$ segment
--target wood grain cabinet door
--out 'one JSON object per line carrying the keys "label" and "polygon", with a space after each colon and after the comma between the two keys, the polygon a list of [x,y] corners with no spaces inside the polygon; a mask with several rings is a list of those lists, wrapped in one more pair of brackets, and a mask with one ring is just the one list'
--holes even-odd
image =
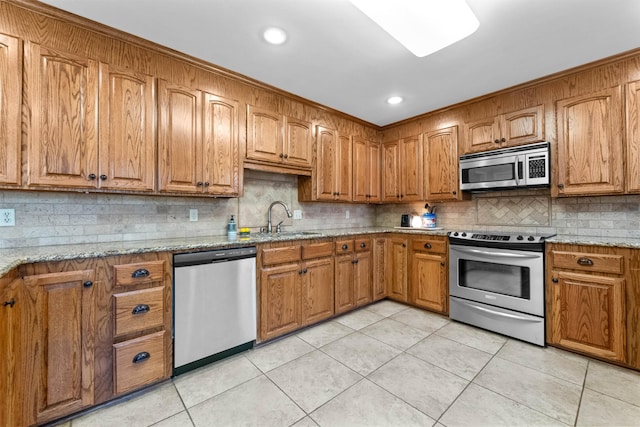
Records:
{"label": "wood grain cabinet door", "polygon": [[96,188],[98,184],[97,140],[98,112],[98,62],[93,60],[53,50],[35,43],[27,42],[25,46],[25,58],[27,97],[27,107],[31,118],[27,132],[28,148],[28,185],[33,186],[47,186]]}
{"label": "wood grain cabinet door", "polygon": [[385,280],[386,271],[385,270],[386,261],[388,254],[387,239],[383,237],[373,238],[372,255],[372,296],[373,302],[384,298],[387,294]]}
{"label": "wood grain cabinet door", "polygon": [[626,192],[631,193],[640,193],[640,81],[635,81],[627,84],[625,118],[626,140]]}
{"label": "wood grain cabinet door", "polygon": [[465,153],[469,153],[490,150],[500,148],[500,126],[495,117],[492,117],[465,123]]}
{"label": "wood grain cabinet door", "polygon": [[401,182],[401,202],[416,201],[420,201],[423,197],[423,170],[422,147],[422,135],[417,135],[403,139],[400,146],[401,150],[400,172]]}
{"label": "wood grain cabinet door", "polygon": [[315,170],[316,174],[316,200],[335,200],[337,190],[335,189],[336,175],[340,172],[336,170],[337,146],[337,134],[334,130],[319,126],[318,125],[316,133],[316,166]]}
{"label": "wood grain cabinet door", "polygon": [[392,299],[404,302],[408,301],[408,273],[407,269],[408,265],[408,239],[400,237],[393,237],[388,239],[389,250],[389,254],[385,268],[385,276],[387,296]]}
{"label": "wood grain cabinet door", "polygon": [[301,310],[301,296],[300,292],[302,269],[299,263],[292,263],[266,268],[262,268],[261,275],[260,298],[260,330],[261,340],[267,340],[295,330],[302,327]]}
{"label": "wood grain cabinet door", "polygon": [[396,202],[400,201],[400,141],[391,141],[389,142],[385,142],[382,146],[382,159],[381,163],[382,171],[381,170],[382,179],[381,198],[383,203]]}
{"label": "wood grain cabinet door", "polygon": [[98,180],[100,188],[143,191],[153,191],[155,187],[155,141],[154,130],[155,126],[154,115],[154,80],[152,76],[137,73],[124,69],[100,63],[100,109],[99,160],[100,164]]}
{"label": "wood grain cabinet door", "polygon": [[552,281],[551,320],[551,333],[550,342],[571,349],[614,361],[625,362],[625,278],[574,273],[555,270],[551,272]]}
{"label": "wood grain cabinet door", "polygon": [[352,170],[353,166],[352,155],[352,139],[350,136],[338,135],[336,156],[334,160],[336,173],[336,181],[335,185],[336,191],[336,200],[345,201],[352,201]]}
{"label": "wood grain cabinet door", "polygon": [[249,105],[247,105],[247,148],[246,157],[249,159],[279,163],[284,160],[284,154],[283,147],[284,143],[283,126],[283,116],[269,110]]}
{"label": "wood grain cabinet door", "polygon": [[413,253],[411,269],[412,273],[411,287],[412,289],[412,302],[416,305],[424,308],[446,314],[448,305],[448,289],[447,272],[445,258],[439,255],[417,252]]}
{"label": "wood grain cabinet door", "polygon": [[158,158],[159,190],[169,192],[192,193],[201,193],[204,184],[202,174],[202,133],[201,129],[202,117],[202,92],[169,83],[163,80],[158,80]]}
{"label": "wood grain cabinet door", "polygon": [[32,423],[32,421],[23,421],[23,396],[33,392],[30,386],[23,381],[24,368],[23,361],[25,357],[31,357],[31,352],[24,343],[23,327],[26,325],[21,316],[26,312],[23,292],[22,279],[13,279],[7,286],[0,285],[0,379],[0,426],[18,426]]}
{"label": "wood grain cabinet door", "polygon": [[21,181],[21,164],[20,160],[21,146],[21,110],[22,88],[22,48],[20,40],[16,38],[0,34],[0,185],[19,185]]}
{"label": "wood grain cabinet door", "polygon": [[285,127],[284,150],[285,163],[293,166],[297,166],[307,168],[311,167],[313,140],[313,129],[311,123],[303,120],[285,117]]}
{"label": "wood grain cabinet door", "polygon": [[301,287],[302,301],[302,325],[304,326],[312,324],[330,317],[334,314],[334,261],[332,257],[326,257],[303,262],[302,268],[302,283]]}
{"label": "wood grain cabinet door", "polygon": [[27,365],[25,370],[30,376],[26,381],[32,392],[28,394],[26,404],[34,418],[32,422],[42,423],[79,410],[93,404],[94,398],[95,304],[95,287],[100,285],[94,282],[94,270],[84,270],[56,273],[51,273],[24,277],[24,284],[28,295],[29,313],[29,322],[25,325],[24,338],[27,346],[36,351],[22,361]]}
{"label": "wood grain cabinet door", "polygon": [[504,114],[500,116],[500,128],[501,138],[506,139],[506,146],[511,146],[544,141],[545,137],[544,126],[544,105],[540,105],[533,107],[524,109],[509,113]]}
{"label": "wood grain cabinet door", "polygon": [[380,147],[378,143],[367,140],[361,137],[354,137],[352,142],[353,176],[353,201],[362,202],[380,202]]}
{"label": "wood grain cabinet door", "polygon": [[204,192],[228,196],[239,196],[239,177],[240,169],[238,123],[238,102],[220,96],[204,93],[204,99],[203,164]]}
{"label": "wood grain cabinet door", "polygon": [[438,201],[455,200],[459,199],[458,144],[458,126],[454,126],[428,132],[425,134],[424,141],[423,157],[424,163],[424,189],[426,201]]}
{"label": "wood grain cabinet door", "polygon": [[355,306],[354,273],[353,253],[348,253],[335,256],[335,312],[337,314],[352,310]]}
{"label": "wood grain cabinet door", "polygon": [[373,287],[372,280],[372,256],[371,251],[365,251],[363,252],[357,252],[355,256],[354,275],[354,291],[355,295],[354,300],[356,306],[359,306],[370,303],[372,300]]}
{"label": "wood grain cabinet door", "polygon": [[621,87],[617,86],[591,94],[561,100],[557,102],[557,125],[558,151],[554,165],[557,171],[558,182],[553,190],[559,195],[569,196],[619,193],[623,191],[622,124],[622,98]]}

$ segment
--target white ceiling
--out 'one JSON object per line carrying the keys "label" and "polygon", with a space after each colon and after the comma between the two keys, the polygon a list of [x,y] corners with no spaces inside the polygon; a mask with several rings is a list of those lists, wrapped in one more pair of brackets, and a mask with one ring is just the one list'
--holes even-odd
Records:
{"label": "white ceiling", "polygon": [[[49,4],[202,59],[375,124],[384,125],[631,49],[640,47],[640,0],[466,0],[480,21],[480,28],[466,39],[424,58],[416,58],[346,0],[45,0]],[[270,46],[261,40],[261,31],[269,26],[278,26],[288,31],[289,39],[283,46]],[[391,107],[385,101],[390,95],[401,95],[406,102]]]}

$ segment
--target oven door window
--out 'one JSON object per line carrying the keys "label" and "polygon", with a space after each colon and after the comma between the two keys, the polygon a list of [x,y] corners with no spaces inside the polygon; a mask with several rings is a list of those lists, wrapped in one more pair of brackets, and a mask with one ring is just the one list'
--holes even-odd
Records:
{"label": "oven door window", "polygon": [[459,278],[458,285],[462,287],[529,300],[530,298],[530,271],[529,267],[459,259]]}

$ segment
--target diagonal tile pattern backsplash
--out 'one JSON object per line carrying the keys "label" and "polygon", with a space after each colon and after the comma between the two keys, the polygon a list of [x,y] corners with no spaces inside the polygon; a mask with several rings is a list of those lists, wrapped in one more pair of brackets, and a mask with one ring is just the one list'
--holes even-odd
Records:
{"label": "diagonal tile pattern backsplash", "polygon": [[535,197],[519,196],[517,197],[485,198],[480,198],[476,199],[476,224],[480,225],[499,226],[509,226],[513,225],[524,226],[546,226],[550,225],[550,197]]}

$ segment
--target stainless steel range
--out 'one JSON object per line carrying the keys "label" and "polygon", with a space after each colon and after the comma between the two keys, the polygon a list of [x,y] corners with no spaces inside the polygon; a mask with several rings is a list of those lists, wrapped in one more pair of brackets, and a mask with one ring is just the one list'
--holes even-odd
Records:
{"label": "stainless steel range", "polygon": [[482,232],[449,232],[450,250],[450,318],[539,345],[545,346],[544,292],[544,241],[548,236]]}

